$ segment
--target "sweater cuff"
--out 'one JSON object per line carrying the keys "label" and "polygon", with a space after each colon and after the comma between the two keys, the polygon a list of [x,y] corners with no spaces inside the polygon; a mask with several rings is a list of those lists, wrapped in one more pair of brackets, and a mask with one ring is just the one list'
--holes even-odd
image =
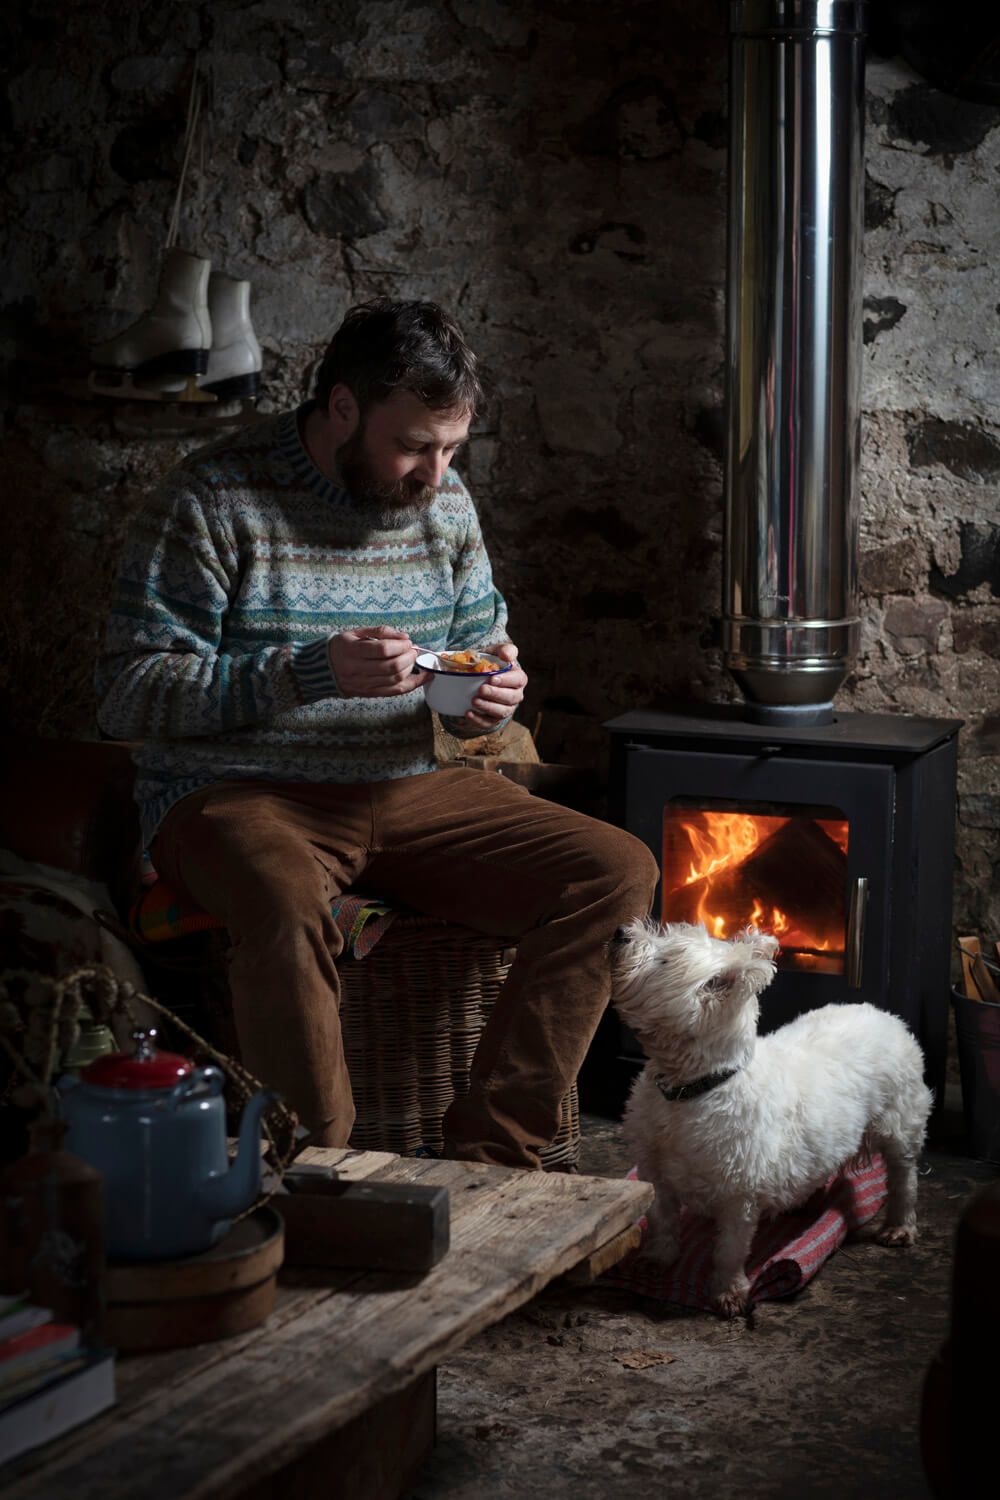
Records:
{"label": "sweater cuff", "polygon": [[314,702],[331,697],[340,697],[341,693],[331,666],[329,651],[329,638],[324,638],[306,645],[293,647],[291,665],[303,702]]}

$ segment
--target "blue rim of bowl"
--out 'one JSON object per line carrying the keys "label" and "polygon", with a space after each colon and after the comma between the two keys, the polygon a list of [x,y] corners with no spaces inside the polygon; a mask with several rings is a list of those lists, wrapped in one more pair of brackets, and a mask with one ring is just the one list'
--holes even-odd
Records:
{"label": "blue rim of bowl", "polygon": [[441,667],[421,665],[421,657],[428,654],[419,652],[414,665],[420,670],[443,676],[486,680],[510,670],[515,663],[501,661],[485,650],[478,653],[489,660],[497,662],[496,668],[491,672],[481,672],[477,673],[457,671],[450,671]]}

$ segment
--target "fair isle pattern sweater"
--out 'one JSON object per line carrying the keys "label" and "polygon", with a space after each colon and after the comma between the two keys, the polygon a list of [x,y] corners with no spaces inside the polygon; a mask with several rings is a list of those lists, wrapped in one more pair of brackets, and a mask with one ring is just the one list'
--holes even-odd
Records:
{"label": "fair isle pattern sweater", "polygon": [[437,649],[484,648],[506,640],[507,607],[495,588],[473,501],[458,475],[449,469],[430,508],[403,531],[371,531],[351,496],[316,470],[299,437],[298,413],[291,410],[192,454],[167,476],[132,528],[124,554],[104,647],[97,666],[98,722],[113,738],[138,740],[136,790],[145,841],[150,841],[166,812],[182,797],[224,778],[351,783],[391,779],[433,770],[433,726],[422,688],[393,698],[343,698],[327,652],[330,635],[362,626],[390,625]]}

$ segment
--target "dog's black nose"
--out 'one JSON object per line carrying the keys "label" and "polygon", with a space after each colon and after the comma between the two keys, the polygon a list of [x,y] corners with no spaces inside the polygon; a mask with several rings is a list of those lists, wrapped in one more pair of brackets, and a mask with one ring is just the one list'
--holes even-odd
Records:
{"label": "dog's black nose", "polygon": [[617,928],[614,935],[614,941],[621,943],[628,941],[630,935],[628,927],[623,925]]}

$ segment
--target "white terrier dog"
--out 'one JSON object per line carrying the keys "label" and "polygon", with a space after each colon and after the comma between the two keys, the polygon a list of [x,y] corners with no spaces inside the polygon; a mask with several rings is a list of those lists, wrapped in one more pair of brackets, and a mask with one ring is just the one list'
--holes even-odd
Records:
{"label": "white terrier dog", "polygon": [[902,1020],[869,1004],[831,1004],[806,1013],[773,1033],[758,1038],[759,995],[774,977],[777,939],[750,929],[731,941],[711,938],[703,927],[638,921],[619,929],[612,944],[613,1000],[620,1015],[634,1030],[650,1059],[634,1086],[624,1114],[624,1132],[641,1177],[657,1187],[643,1253],[669,1264],[677,1255],[680,1206],[714,1218],[718,1227],[711,1290],[717,1311],[729,1317],[748,1310],[749,1285],[744,1269],[759,1218],[795,1208],[863,1149],[881,1151],[887,1167],[888,1193],[885,1222],[877,1238],[886,1245],[908,1245],[916,1239],[917,1160],[933,1100],[923,1080],[923,1054]]}

